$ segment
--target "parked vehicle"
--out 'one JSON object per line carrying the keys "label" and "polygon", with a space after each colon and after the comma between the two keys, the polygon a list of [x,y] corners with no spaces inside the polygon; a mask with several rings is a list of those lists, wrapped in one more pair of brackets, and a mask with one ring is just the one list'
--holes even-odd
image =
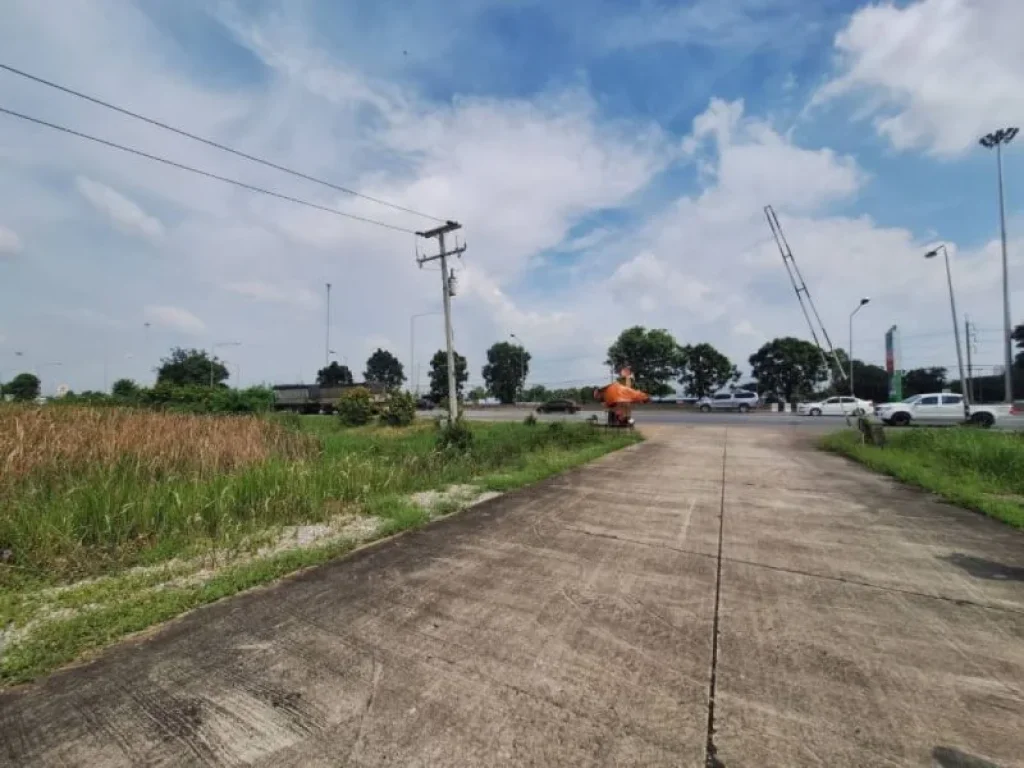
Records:
{"label": "parked vehicle", "polygon": [[552,400],[537,406],[536,411],[540,413],[544,413],[563,412],[573,414],[580,410],[580,406],[571,400]]}
{"label": "parked vehicle", "polygon": [[433,410],[437,407],[434,401],[426,397],[422,397],[417,400],[416,406],[418,410]]}
{"label": "parked vehicle", "polygon": [[[897,403],[887,403],[876,406],[875,415],[886,424],[893,426],[907,426],[912,424],[935,425],[964,423],[964,405],[962,395],[951,393],[930,393],[913,396]],[[986,428],[993,426],[1000,419],[1010,415],[1012,406],[1004,405],[979,405],[971,404],[969,423]]]}
{"label": "parked vehicle", "polygon": [[715,410],[735,410],[741,413],[745,413],[758,406],[760,401],[759,397],[756,393],[743,390],[734,390],[730,392],[716,394],[710,397],[705,397],[698,401],[699,410],[705,413]]}
{"label": "parked vehicle", "polygon": [[874,408],[873,402],[849,396],[836,396],[818,402],[804,403],[798,404],[797,411],[800,415],[819,416],[842,416],[847,414],[858,416],[873,412]]}

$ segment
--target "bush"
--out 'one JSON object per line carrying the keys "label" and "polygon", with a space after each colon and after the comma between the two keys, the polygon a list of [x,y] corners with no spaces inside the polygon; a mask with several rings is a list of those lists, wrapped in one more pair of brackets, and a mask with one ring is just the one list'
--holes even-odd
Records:
{"label": "bush", "polygon": [[351,427],[367,425],[374,415],[374,408],[370,391],[364,387],[353,387],[343,391],[337,402],[336,408],[339,420],[342,425]]}
{"label": "bush", "polygon": [[458,419],[452,423],[442,425],[437,440],[437,446],[442,452],[459,453],[468,453],[473,444],[474,435],[468,424],[461,419]]}
{"label": "bush", "polygon": [[387,397],[379,417],[381,423],[388,426],[399,427],[409,426],[414,422],[416,414],[416,400],[411,394],[400,391],[392,391]]}
{"label": "bush", "polygon": [[535,426],[538,422],[537,418],[533,413],[529,413],[525,418],[523,422],[525,426]]}

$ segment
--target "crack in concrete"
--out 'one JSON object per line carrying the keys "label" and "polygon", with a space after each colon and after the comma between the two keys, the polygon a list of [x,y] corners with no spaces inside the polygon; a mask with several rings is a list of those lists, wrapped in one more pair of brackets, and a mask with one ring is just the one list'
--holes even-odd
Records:
{"label": "crack in concrete", "polygon": [[715,705],[718,659],[722,558],[724,535],[724,520],[727,460],[728,429],[726,429],[723,436],[722,469],[722,480],[721,489],[715,591],[715,598],[712,633],[712,653],[709,686],[705,764],[706,768],[725,768],[723,762],[717,757],[717,747],[715,743]]}

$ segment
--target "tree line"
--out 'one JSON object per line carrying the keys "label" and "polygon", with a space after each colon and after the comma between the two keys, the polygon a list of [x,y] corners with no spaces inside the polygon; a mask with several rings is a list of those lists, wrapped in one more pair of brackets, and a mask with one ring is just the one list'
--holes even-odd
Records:
{"label": "tree line", "polygon": [[[677,386],[690,397],[703,398],[730,386],[754,390],[764,397],[792,401],[841,394],[828,386],[831,374],[815,344],[792,336],[772,339],[748,357],[752,378],[742,383],[740,370],[727,356],[708,343],[679,344],[668,330],[635,326],[624,330],[608,348],[605,363],[614,371],[630,367],[637,387],[656,398],[672,394]],[[116,380],[110,393],[88,391],[64,397],[65,402],[100,402],[105,398],[151,405],[181,405],[200,409],[246,411],[271,407],[274,393],[263,386],[240,390],[245,396],[227,394],[230,373],[223,361],[203,350],[174,347],[167,357],[161,359],[154,387],[146,388],[129,379]],[[552,390],[540,385],[526,387],[532,356],[522,345],[504,341],[493,344],[486,352],[486,362],[481,371],[484,384],[467,394],[471,402],[493,397],[503,403],[565,399],[588,401],[597,385]],[[377,384],[386,390],[397,390],[407,381],[403,365],[393,353],[379,348],[368,357],[363,373],[364,382]],[[949,389],[960,392],[960,382],[941,366],[908,370],[903,373],[903,396]],[[855,394],[877,402],[888,400],[888,375],[882,367],[853,359]],[[0,394],[17,401],[32,401],[40,396],[40,379],[25,371],[0,384]],[[430,359],[428,397],[437,403],[447,398],[447,354],[440,349]],[[353,372],[335,360],[317,372],[316,382],[321,386],[355,385]],[[996,399],[1002,395],[1001,376],[973,377],[972,388],[978,400]],[[1016,395],[1024,395],[1024,324],[1015,326],[1012,337],[1018,350],[1014,366],[1022,372],[1015,380]],[[462,398],[468,377],[467,358],[455,351],[455,378],[458,395]],[[845,371],[850,370],[850,360],[841,348],[836,354]]]}

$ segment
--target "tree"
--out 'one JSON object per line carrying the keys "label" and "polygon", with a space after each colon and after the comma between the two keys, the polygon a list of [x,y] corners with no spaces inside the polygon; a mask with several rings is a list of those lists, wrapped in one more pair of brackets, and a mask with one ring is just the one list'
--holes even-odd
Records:
{"label": "tree", "polygon": [[475,403],[479,403],[481,401],[486,399],[488,395],[487,391],[484,387],[478,386],[470,391],[468,395],[469,400]]}
{"label": "tree", "polygon": [[388,351],[378,348],[367,360],[364,376],[366,381],[380,383],[387,391],[399,388],[405,380],[404,370],[400,361]]}
{"label": "tree", "polygon": [[903,387],[903,395],[907,397],[918,394],[935,393],[940,392],[947,386],[947,369],[942,367],[930,367],[932,368],[913,369],[905,372],[902,377]]}
{"label": "tree", "polygon": [[[447,355],[445,350],[439,350],[432,358],[430,364],[429,382],[430,390],[429,394],[431,399],[436,402],[444,405],[448,403]],[[465,357],[453,351],[455,366],[456,394],[460,396],[464,385],[468,378],[467,362]]]}
{"label": "tree", "polygon": [[727,357],[707,342],[696,345],[688,345],[681,348],[679,364],[679,383],[683,385],[688,395],[699,398],[711,395],[729,383],[738,380],[739,372]]}
{"label": "tree", "polygon": [[15,401],[26,402],[35,400],[40,395],[40,379],[32,373],[20,373],[5,385],[3,387],[3,394],[12,396]]}
{"label": "tree", "polygon": [[131,379],[127,378],[122,378],[114,382],[111,391],[113,395],[124,398],[133,398],[139,393],[140,389],[139,385]]}
{"label": "tree", "polygon": [[[522,397],[525,402],[545,402],[551,399],[555,399],[555,393],[549,390],[544,386],[538,384],[524,390]],[[575,393],[572,398],[575,399]]]}
{"label": "tree", "polygon": [[328,366],[320,369],[317,373],[317,385],[324,387],[335,387],[353,384],[353,377],[351,372],[347,366],[341,365],[336,361],[332,361]]}
{"label": "tree", "polygon": [[662,329],[654,329],[648,330],[641,326],[634,326],[622,332],[608,350],[606,363],[617,370],[628,367],[633,371],[636,387],[654,397],[672,394],[673,388],[667,383],[676,377],[679,367],[679,347],[670,333]]}
{"label": "tree", "polygon": [[1019,351],[1015,358],[1015,366],[1019,368],[1024,368],[1024,324],[1014,326],[1011,337],[1016,343],[1016,347]]}
{"label": "tree", "polygon": [[757,379],[763,392],[776,394],[788,401],[793,401],[795,397],[807,397],[817,384],[827,379],[829,373],[821,357],[818,347],[812,343],[791,337],[775,338],[765,344],[749,358],[753,376]]}
{"label": "tree", "polygon": [[487,363],[482,370],[483,379],[489,391],[503,404],[515,402],[518,393],[524,385],[529,369],[530,354],[521,346],[502,341],[494,344],[487,351]]}
{"label": "tree", "polygon": [[212,380],[214,384],[221,384],[230,377],[228,370],[219,359],[210,356],[205,350],[177,348],[171,349],[171,354],[166,358],[161,359],[161,364],[157,371],[157,384],[209,386]]}

